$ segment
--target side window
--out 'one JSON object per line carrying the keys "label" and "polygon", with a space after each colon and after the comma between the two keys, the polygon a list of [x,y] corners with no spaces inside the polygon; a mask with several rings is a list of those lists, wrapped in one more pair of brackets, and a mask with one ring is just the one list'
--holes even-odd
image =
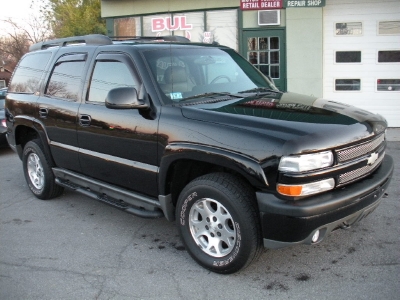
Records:
{"label": "side window", "polygon": [[46,96],[61,98],[74,101],[78,101],[78,93],[79,93],[82,80],[82,72],[84,67],[85,61],[80,60],[78,61],[72,61],[64,60],[58,62],[55,66],[49,80],[45,93]]}
{"label": "side window", "polygon": [[32,94],[38,91],[41,78],[43,74],[47,64],[51,56],[51,52],[42,52],[40,53],[35,53],[27,54],[20,62],[17,67],[13,76],[9,87],[8,92],[21,93],[25,93]]}
{"label": "side window", "polygon": [[95,65],[91,80],[90,85],[87,101],[96,102],[100,102],[104,103],[107,95],[110,90],[115,88],[122,87],[135,87],[138,91],[138,85],[135,81],[128,67],[124,63],[117,61],[97,61]]}

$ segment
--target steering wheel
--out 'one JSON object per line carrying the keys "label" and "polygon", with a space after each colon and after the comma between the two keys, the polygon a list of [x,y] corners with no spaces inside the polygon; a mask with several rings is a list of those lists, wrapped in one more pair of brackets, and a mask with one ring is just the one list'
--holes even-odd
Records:
{"label": "steering wheel", "polygon": [[211,81],[210,84],[213,84],[217,81],[221,79],[225,79],[229,82],[231,82],[231,80],[228,76],[224,75],[220,75],[218,76]]}

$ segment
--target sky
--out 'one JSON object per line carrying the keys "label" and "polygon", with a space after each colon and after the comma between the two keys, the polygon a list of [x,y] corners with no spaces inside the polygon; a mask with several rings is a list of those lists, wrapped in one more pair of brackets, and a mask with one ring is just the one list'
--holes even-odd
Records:
{"label": "sky", "polygon": [[27,20],[28,20],[31,15],[38,13],[38,9],[32,8],[31,7],[32,0],[0,0],[1,5],[0,14],[0,34],[3,34],[8,28],[6,24],[1,21],[10,18],[17,23],[22,23]]}
{"label": "sky", "polygon": [[11,18],[16,20],[23,19],[27,18],[31,12],[32,9],[30,8],[32,1],[33,0],[0,0],[2,3],[0,11],[0,19],[6,19],[10,17]]}

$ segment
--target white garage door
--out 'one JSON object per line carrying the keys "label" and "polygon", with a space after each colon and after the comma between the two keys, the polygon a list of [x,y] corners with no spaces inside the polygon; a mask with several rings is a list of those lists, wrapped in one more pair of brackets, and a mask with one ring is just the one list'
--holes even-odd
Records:
{"label": "white garage door", "polygon": [[383,115],[388,121],[390,127],[400,127],[400,0],[327,0],[324,9],[323,33],[324,37],[324,98],[347,103]]}

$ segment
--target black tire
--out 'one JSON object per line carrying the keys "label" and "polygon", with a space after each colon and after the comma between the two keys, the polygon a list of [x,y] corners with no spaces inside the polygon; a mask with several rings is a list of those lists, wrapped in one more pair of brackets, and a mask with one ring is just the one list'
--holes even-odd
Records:
{"label": "black tire", "polygon": [[214,272],[225,274],[230,274],[238,271],[249,265],[261,253],[261,234],[258,210],[256,206],[255,194],[248,185],[238,178],[232,175],[223,173],[213,173],[196,178],[185,187],[179,197],[177,204],[176,217],[181,238],[187,250],[194,260],[205,268]]}
{"label": "black tire", "polygon": [[22,158],[24,174],[26,181],[30,189],[35,196],[40,199],[45,200],[51,199],[62,194],[63,188],[55,183],[55,178],[51,168],[51,164],[44,153],[40,140],[32,140],[25,145]]}

